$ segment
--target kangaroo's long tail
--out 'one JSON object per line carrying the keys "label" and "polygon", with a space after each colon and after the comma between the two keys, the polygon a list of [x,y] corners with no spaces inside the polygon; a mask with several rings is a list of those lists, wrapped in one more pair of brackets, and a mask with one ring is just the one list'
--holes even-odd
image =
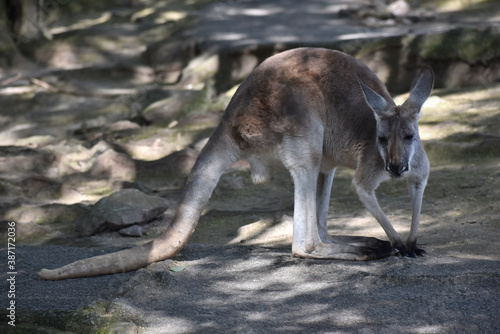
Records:
{"label": "kangaroo's long tail", "polygon": [[186,243],[196,227],[203,208],[208,201],[223,172],[239,159],[235,149],[220,132],[221,128],[218,128],[201,153],[189,176],[178,208],[171,224],[164,233],[152,241],[144,245],[112,253],[80,260],[53,270],[43,269],[37,274],[42,278],[49,280],[96,276],[131,271],[144,267],[152,263],[170,258],[178,252]]}

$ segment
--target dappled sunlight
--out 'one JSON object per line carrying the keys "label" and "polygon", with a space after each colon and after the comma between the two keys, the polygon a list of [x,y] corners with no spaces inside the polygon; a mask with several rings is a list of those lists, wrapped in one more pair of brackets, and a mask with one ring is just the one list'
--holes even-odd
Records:
{"label": "dappled sunlight", "polygon": [[[253,322],[266,322],[277,316],[273,310],[275,305],[286,305],[287,312],[286,319],[295,319],[294,324],[287,325],[285,320],[281,325],[283,329],[297,330],[301,327],[321,321],[326,321],[338,326],[353,326],[360,323],[369,322],[363,312],[355,308],[339,310],[336,314],[335,318],[331,318],[332,303],[323,301],[316,296],[329,297],[332,301],[343,292],[339,290],[341,283],[338,277],[333,281],[325,280],[321,282],[314,280],[308,281],[307,275],[297,275],[295,271],[300,270],[307,273],[307,268],[299,269],[295,266],[275,267],[275,258],[260,259],[259,262],[236,260],[228,262],[215,280],[211,281],[209,289],[218,293],[200,299],[195,307],[224,310],[237,313],[240,318]],[[210,262],[210,258],[199,261],[192,261],[186,262],[187,268],[194,271],[203,270],[204,263]],[[267,312],[245,312],[246,307],[253,307],[255,299],[264,300],[259,302],[261,310],[266,308]],[[302,298],[309,298],[308,307],[301,307],[298,300]],[[298,277],[294,283],[290,284],[289,277]],[[243,281],[235,278],[240,276],[247,277]],[[250,265],[253,271],[248,271]]]}
{"label": "dappled sunlight", "polygon": [[[465,1],[447,0],[439,0],[437,1],[431,1],[432,5],[437,7],[441,10],[446,12],[447,11],[453,12],[468,9],[466,8],[477,6],[492,0],[469,0]],[[424,1],[427,2],[431,2],[429,1]]]}
{"label": "dappled sunlight", "polygon": [[[93,324],[92,333],[122,322],[136,323],[138,331],[183,333],[206,332],[279,332],[295,334],[313,332],[353,333],[358,331],[408,333],[488,332],[498,312],[498,275],[500,223],[500,91],[497,46],[488,44],[499,31],[487,24],[498,21],[499,14],[468,16],[468,12],[497,7],[492,0],[440,1],[428,18],[420,16],[384,27],[367,27],[361,16],[369,15],[366,1],[283,1],[139,0],[119,3],[60,1],[60,12],[47,24],[49,39],[25,38],[13,57],[5,56],[0,63],[0,93],[2,113],[0,117],[0,205],[3,221],[16,221],[20,261],[19,299],[31,313],[34,306],[59,327],[70,319],[80,332],[83,325]],[[277,172],[266,185],[252,185],[248,163],[241,163],[222,176],[188,244],[173,259],[161,261],[131,273],[56,282],[40,281],[34,272],[41,267],[53,267],[134,244],[144,244],[167,229],[176,211],[187,175],[241,82],[268,56],[298,46],[314,46],[338,49],[359,58],[376,72],[392,93],[408,90],[414,70],[425,63],[434,66],[437,87],[423,107],[419,133],[431,161],[431,175],[424,195],[418,243],[428,254],[414,259],[395,256],[368,262],[301,259],[292,257],[294,188],[288,172]],[[75,231],[75,220],[88,224],[87,214],[98,200],[125,189],[162,198],[168,209],[134,225],[145,230],[132,237],[104,227],[93,235],[84,237]],[[353,171],[339,167],[333,182],[327,230],[333,235],[365,236],[388,240],[385,231],[354,194],[351,184]],[[408,236],[412,217],[411,200],[404,180],[388,180],[375,191],[381,207],[404,241]],[[451,41],[465,48],[454,53],[442,45]],[[467,46],[482,36],[486,36],[477,50]],[[76,309],[104,299],[80,310],[84,321],[75,316]],[[108,286],[108,296],[93,291]],[[407,93],[394,99],[400,104],[408,97]],[[77,301],[65,310],[70,299]],[[420,4],[410,2],[418,11]]]}
{"label": "dappled sunlight", "polygon": [[[498,261],[499,257],[499,256],[495,254],[496,255],[475,254],[465,253],[462,251],[448,251],[446,252],[447,256],[449,256],[454,257],[458,259],[467,260],[479,260],[494,261]],[[438,246],[434,248],[439,251],[440,247]]]}
{"label": "dappled sunlight", "polygon": [[270,8],[244,8],[232,7],[225,11],[225,15],[234,16],[238,15],[253,16],[265,16],[274,15],[280,13],[283,9],[278,7]]}
{"label": "dappled sunlight", "polygon": [[275,246],[282,245],[291,245],[293,228],[293,218],[285,215],[277,222],[269,220],[262,220],[249,224],[243,226],[237,229],[235,237],[226,244],[230,245],[244,244],[247,245],[271,245]]}
{"label": "dappled sunlight", "polygon": [[[350,3],[296,3],[292,6],[283,7],[279,4],[261,2],[252,6],[247,4],[235,2],[221,2],[205,7],[198,17],[203,19],[186,32],[188,36],[194,34],[201,35],[212,46],[222,46],[231,42],[232,45],[249,46],[262,42],[280,45],[284,43],[295,43],[306,40],[310,43],[320,43],[326,40],[332,40],[332,27],[335,27],[335,41],[353,41],[358,44],[357,39],[378,35],[366,29],[360,29],[352,24],[351,20],[338,17],[339,10],[348,8]],[[286,18],[296,18],[292,27]],[[358,3],[353,3],[354,7],[360,6]],[[314,34],[309,30],[313,26]]]}
{"label": "dappled sunlight", "polygon": [[[73,204],[93,203],[105,196],[123,188],[124,183],[133,181],[136,176],[136,168],[131,159],[124,155],[115,151],[106,142],[100,142],[90,148],[73,142],[45,145],[40,151],[27,151],[23,148],[13,148],[10,157],[1,172],[3,180],[10,178],[12,190],[9,194],[10,207],[4,209],[3,214],[5,219],[27,224],[42,224],[49,225],[55,222],[63,221],[67,226],[71,226],[71,222],[82,212],[79,207]],[[25,229],[24,233],[18,237],[20,241],[36,238],[38,240],[51,239],[55,233],[61,234],[67,228],[63,225],[59,226],[55,225],[51,227],[53,231],[40,231],[36,229]],[[25,198],[21,205],[18,202],[20,198]],[[18,182],[22,188],[15,187]],[[9,166],[9,162],[15,165]]]}
{"label": "dappled sunlight", "polygon": [[[377,221],[366,209],[359,213],[363,215],[363,216],[354,217],[350,215],[329,220],[328,227],[329,233],[333,235],[343,235],[364,236],[375,237],[381,239],[387,240],[387,236]],[[402,224],[400,218],[407,218],[405,217],[400,217],[390,214],[388,217],[394,227],[402,236],[409,232],[409,224]],[[390,213],[387,209],[386,214]]]}
{"label": "dappled sunlight", "polygon": [[109,21],[112,16],[111,12],[104,12],[99,16],[95,18],[90,18],[82,19],[70,25],[59,26],[59,27],[56,26],[50,29],[50,34],[55,35],[60,34],[75,30],[80,30],[92,27]]}
{"label": "dappled sunlight", "polygon": [[[420,133],[432,166],[460,164],[465,162],[488,161],[493,161],[498,157],[500,145],[500,112],[498,108],[500,88],[500,84],[492,84],[487,86],[461,90],[435,90],[433,94],[424,105],[419,123]],[[398,103],[404,100],[405,95],[397,98]]]}
{"label": "dappled sunlight", "polygon": [[[137,274],[135,280],[144,283],[131,285],[121,296],[113,300],[108,312],[115,312],[124,308],[131,312],[130,316],[139,315],[148,328],[158,328],[160,323],[173,332],[197,331],[209,328],[213,331],[243,331],[272,328],[276,331],[285,331],[289,333],[303,333],[315,328],[331,328],[341,333],[363,328],[379,331],[389,325],[395,332],[416,333],[447,333],[458,328],[455,320],[466,312],[470,318],[465,328],[473,330],[491,315],[491,310],[470,310],[461,304],[466,302],[476,290],[475,286],[489,281],[487,272],[493,271],[494,263],[485,269],[484,278],[463,270],[464,260],[459,258],[430,256],[420,260],[408,261],[394,258],[373,262],[318,261],[294,259],[282,251],[270,249],[249,251],[244,247],[206,248],[187,248],[183,261],[177,260],[175,266],[182,266],[182,271],[165,273],[165,268],[171,264],[156,263],[147,270]],[[429,298],[423,291],[431,289],[437,299]],[[407,309],[412,309],[412,317],[407,316]],[[127,301],[134,298],[133,306]],[[433,316],[427,315],[430,309]],[[421,322],[414,319],[427,319]]]}
{"label": "dappled sunlight", "polygon": [[23,124],[18,124],[6,129],[0,133],[0,139],[4,145],[12,145],[17,146],[16,144],[18,141],[27,137],[31,137],[30,135],[26,136],[25,134],[31,132],[38,127],[37,124],[31,123],[21,123]]}
{"label": "dappled sunlight", "polygon": [[158,24],[162,24],[166,23],[170,21],[177,21],[183,19],[187,17],[187,13],[186,12],[174,11],[164,11],[166,12],[161,12],[155,20],[154,22]]}

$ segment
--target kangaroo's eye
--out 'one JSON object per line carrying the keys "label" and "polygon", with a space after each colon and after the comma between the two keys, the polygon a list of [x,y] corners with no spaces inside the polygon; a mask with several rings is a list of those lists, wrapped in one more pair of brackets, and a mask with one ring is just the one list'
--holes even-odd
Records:
{"label": "kangaroo's eye", "polygon": [[378,139],[379,143],[384,144],[386,144],[388,141],[389,140],[385,137],[382,136],[378,137]]}
{"label": "kangaroo's eye", "polygon": [[404,138],[404,140],[410,141],[413,140],[414,136],[413,134],[409,134],[408,136],[407,134]]}

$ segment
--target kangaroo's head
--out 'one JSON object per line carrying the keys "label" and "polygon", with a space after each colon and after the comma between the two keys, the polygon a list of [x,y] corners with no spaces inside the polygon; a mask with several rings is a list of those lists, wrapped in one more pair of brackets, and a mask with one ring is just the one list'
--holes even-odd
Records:
{"label": "kangaroo's head", "polygon": [[434,75],[431,67],[427,66],[417,75],[413,81],[408,99],[402,105],[398,106],[387,101],[361,81],[360,82],[362,88],[367,102],[373,111],[376,119],[376,145],[385,164],[385,168],[391,177],[397,178],[402,177],[410,171],[412,159],[415,153],[420,147],[420,139],[418,129],[418,122],[421,112],[421,107],[429,96],[433,87]]}

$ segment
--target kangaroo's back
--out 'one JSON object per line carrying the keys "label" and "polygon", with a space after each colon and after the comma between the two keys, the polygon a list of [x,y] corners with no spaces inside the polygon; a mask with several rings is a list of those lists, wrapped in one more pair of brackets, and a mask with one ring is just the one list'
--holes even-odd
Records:
{"label": "kangaroo's back", "polygon": [[344,53],[332,50],[313,48],[300,48],[284,52],[269,58],[260,65],[241,85],[227,109],[234,138],[239,144],[241,148],[256,151],[275,145],[285,134],[301,136],[306,129],[297,126],[308,113],[315,113],[323,122],[328,132],[324,134],[329,138],[328,143],[332,144],[328,151],[344,151],[348,147],[356,146],[355,141],[364,140],[373,142],[376,124],[372,111],[366,102],[358,80],[363,81],[390,103],[392,100],[384,85],[372,71],[358,60]]}

